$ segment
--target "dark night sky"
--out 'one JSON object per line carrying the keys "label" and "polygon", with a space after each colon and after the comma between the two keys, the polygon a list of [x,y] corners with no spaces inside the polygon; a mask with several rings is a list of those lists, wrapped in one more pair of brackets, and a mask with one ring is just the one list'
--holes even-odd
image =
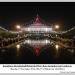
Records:
{"label": "dark night sky", "polygon": [[42,19],[46,21],[47,22],[55,24],[59,24],[62,26],[60,27],[66,28],[64,27],[69,28],[75,25],[75,3],[48,3],[50,2],[46,3],[26,3],[22,2],[24,3],[0,3],[0,25],[8,29],[13,28],[14,25],[17,24],[23,24],[32,20],[37,14],[38,13]]}

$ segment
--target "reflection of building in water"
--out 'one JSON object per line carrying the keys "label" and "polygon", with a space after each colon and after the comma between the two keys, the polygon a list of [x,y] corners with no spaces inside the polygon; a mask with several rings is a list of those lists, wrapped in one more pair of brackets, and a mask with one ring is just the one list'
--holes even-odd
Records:
{"label": "reflection of building in water", "polygon": [[46,40],[33,40],[27,39],[29,40],[25,40],[24,43],[24,44],[28,43],[26,44],[35,45],[45,45],[54,43],[50,40],[44,39]]}
{"label": "reflection of building in water", "polygon": [[50,45],[51,44],[52,46],[53,42],[50,40],[46,40],[48,39],[42,40],[33,40],[27,39],[29,40],[26,40],[25,39],[24,44],[28,44],[33,47],[34,50],[37,56],[41,53],[40,52],[41,48],[49,44]]}
{"label": "reflection of building in water", "polygon": [[[43,46],[48,45],[52,45],[53,43],[53,41],[49,40],[47,38],[52,36],[50,33],[53,33],[51,32],[55,33],[55,30],[54,32],[52,26],[47,25],[41,21],[40,17],[37,15],[33,23],[28,26],[24,28],[22,28],[22,31],[25,32],[28,39],[28,40],[26,40],[25,39],[24,44],[28,44],[34,48],[36,55],[39,55],[40,50]],[[44,38],[44,37],[48,37],[46,38]],[[34,40],[35,38],[37,40]],[[34,39],[32,40],[29,39]],[[40,41],[40,39],[41,39],[41,40]],[[43,41],[43,39],[44,39],[44,40]]]}

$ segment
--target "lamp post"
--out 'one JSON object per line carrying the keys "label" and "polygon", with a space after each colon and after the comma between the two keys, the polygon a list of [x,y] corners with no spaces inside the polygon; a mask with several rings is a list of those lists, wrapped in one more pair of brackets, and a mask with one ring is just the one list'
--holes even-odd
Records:
{"label": "lamp post", "polygon": [[21,29],[21,26],[20,25],[16,25],[16,29]]}
{"label": "lamp post", "polygon": [[[21,26],[20,25],[16,25],[16,28],[18,32],[20,31],[21,30]],[[19,42],[19,37],[20,37],[19,33],[18,34],[18,40]]]}
{"label": "lamp post", "polygon": [[57,30],[61,27],[59,25],[55,25],[55,30]]}

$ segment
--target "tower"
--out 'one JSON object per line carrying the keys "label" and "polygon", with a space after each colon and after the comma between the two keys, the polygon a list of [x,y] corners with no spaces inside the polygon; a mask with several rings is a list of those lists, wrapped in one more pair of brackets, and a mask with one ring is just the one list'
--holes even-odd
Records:
{"label": "tower", "polygon": [[37,23],[41,24],[41,19],[39,15],[37,13],[37,15],[34,20],[34,24],[39,24]]}

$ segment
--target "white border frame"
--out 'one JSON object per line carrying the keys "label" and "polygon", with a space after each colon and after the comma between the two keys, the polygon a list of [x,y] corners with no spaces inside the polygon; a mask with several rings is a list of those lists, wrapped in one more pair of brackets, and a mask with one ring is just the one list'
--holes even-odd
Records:
{"label": "white border frame", "polygon": [[0,0],[0,2],[75,2],[75,0]]}

